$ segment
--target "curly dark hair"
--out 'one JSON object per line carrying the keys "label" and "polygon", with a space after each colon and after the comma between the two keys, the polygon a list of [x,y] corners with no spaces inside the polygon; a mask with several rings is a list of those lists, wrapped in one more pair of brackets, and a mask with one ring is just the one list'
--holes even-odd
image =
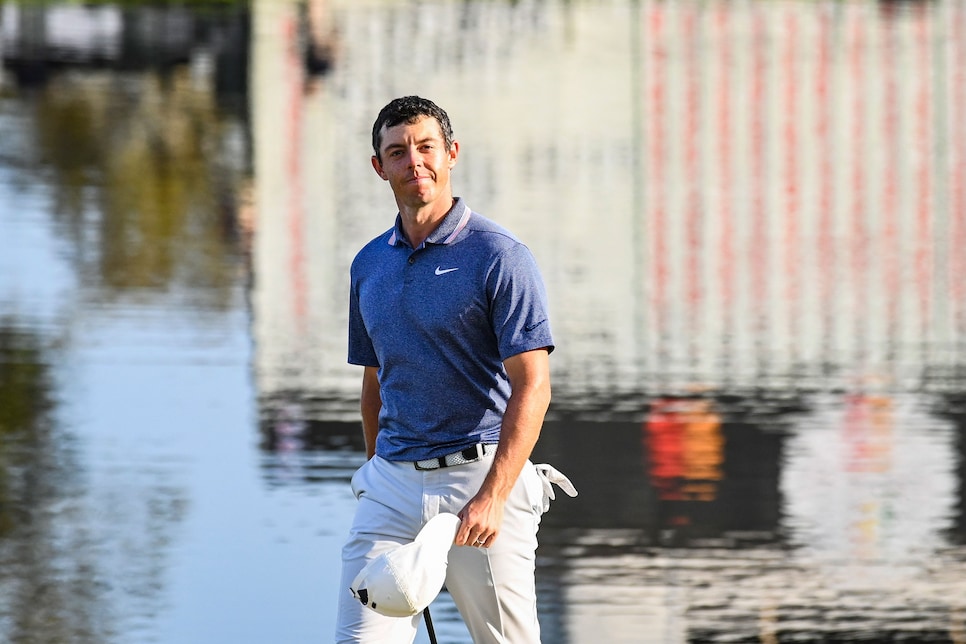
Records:
{"label": "curly dark hair", "polygon": [[444,141],[445,148],[448,152],[452,148],[453,136],[452,127],[447,113],[432,101],[418,96],[407,96],[391,100],[379,113],[373,125],[372,132],[372,144],[375,155],[381,161],[380,150],[383,127],[389,128],[404,123],[414,123],[423,117],[432,117],[439,123]]}

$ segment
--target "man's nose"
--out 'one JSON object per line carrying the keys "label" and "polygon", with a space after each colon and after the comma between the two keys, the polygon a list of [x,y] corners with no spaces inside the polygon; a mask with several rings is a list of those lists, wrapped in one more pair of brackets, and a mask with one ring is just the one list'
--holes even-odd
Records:
{"label": "man's nose", "polygon": [[407,155],[407,161],[408,167],[418,167],[421,163],[421,158],[416,147],[408,148]]}

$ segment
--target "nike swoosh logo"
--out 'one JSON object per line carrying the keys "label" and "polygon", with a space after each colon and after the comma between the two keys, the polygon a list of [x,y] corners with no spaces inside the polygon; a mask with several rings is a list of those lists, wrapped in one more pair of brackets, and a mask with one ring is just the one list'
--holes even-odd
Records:
{"label": "nike swoosh logo", "polygon": [[459,268],[454,268],[442,269],[439,265],[435,270],[435,275],[439,276],[453,271],[459,270]]}
{"label": "nike swoosh logo", "polygon": [[544,323],[545,321],[546,320],[542,320],[539,322],[535,323],[526,325],[523,329],[527,332],[529,332],[533,330]]}

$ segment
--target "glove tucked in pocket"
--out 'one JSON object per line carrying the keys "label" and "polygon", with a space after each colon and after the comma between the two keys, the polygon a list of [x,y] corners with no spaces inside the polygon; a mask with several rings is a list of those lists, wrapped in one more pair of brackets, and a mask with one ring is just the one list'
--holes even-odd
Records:
{"label": "glove tucked in pocket", "polygon": [[573,484],[567,477],[552,466],[545,463],[534,465],[543,486],[543,513],[549,509],[551,500],[555,500],[555,493],[553,489],[553,484],[555,484],[571,497],[577,496],[577,491]]}

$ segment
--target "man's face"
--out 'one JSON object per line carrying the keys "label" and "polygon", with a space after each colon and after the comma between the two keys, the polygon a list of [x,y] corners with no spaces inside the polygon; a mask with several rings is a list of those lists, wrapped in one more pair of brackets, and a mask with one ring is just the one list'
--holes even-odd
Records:
{"label": "man's face", "polygon": [[382,178],[389,182],[399,205],[417,208],[443,200],[448,211],[452,194],[450,184],[450,171],[457,161],[459,143],[453,142],[450,150],[446,150],[443,136],[438,122],[434,118],[426,116],[413,123],[404,123],[388,128],[384,126],[381,132],[380,156],[372,156],[373,167]]}

